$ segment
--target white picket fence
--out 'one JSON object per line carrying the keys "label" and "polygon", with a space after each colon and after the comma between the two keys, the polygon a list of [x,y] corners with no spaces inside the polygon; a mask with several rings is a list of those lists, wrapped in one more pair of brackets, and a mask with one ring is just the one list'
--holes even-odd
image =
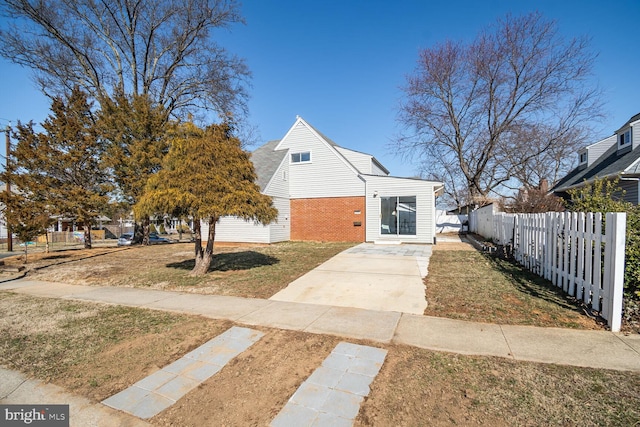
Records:
{"label": "white picket fence", "polygon": [[626,213],[606,213],[605,220],[606,230],[603,230],[603,219],[601,213],[568,213],[549,212],[542,214],[512,214],[496,213],[493,218],[493,236],[483,236],[492,239],[496,244],[511,245],[514,258],[527,269],[545,278],[569,294],[589,305],[607,320],[612,331],[617,332],[621,327],[624,272]]}

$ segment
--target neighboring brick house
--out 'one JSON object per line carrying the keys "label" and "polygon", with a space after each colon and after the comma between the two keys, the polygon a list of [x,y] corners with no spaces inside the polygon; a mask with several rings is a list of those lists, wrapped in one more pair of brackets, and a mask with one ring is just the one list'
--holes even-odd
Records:
{"label": "neighboring brick house", "polygon": [[624,192],[623,199],[634,204],[639,204],[640,168],[640,113],[634,116],[612,135],[579,150],[578,155],[579,161],[578,166],[558,182],[551,191],[564,198],[569,198],[568,191],[594,181],[596,178],[619,179],[618,185]]}
{"label": "neighboring brick house", "polygon": [[[278,219],[269,225],[262,225],[232,217],[222,217],[216,228],[216,242],[254,242],[269,243],[291,240],[332,241],[392,241],[422,243],[433,243],[435,238],[435,197],[442,189],[442,183],[418,179],[391,177],[387,169],[371,155],[340,147],[298,116],[296,121],[281,140],[271,141],[253,151],[251,158],[256,170],[261,191],[273,198],[273,203],[279,212]],[[207,235],[207,224],[203,224],[203,235]]]}

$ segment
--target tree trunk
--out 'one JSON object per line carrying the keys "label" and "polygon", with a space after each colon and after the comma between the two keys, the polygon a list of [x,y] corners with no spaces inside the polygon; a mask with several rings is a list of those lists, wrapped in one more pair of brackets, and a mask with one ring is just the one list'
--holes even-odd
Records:
{"label": "tree trunk", "polygon": [[215,235],[215,229],[217,217],[209,217],[209,230],[207,244],[205,249],[202,248],[202,240],[200,223],[199,219],[194,218],[194,227],[196,245],[195,250],[196,251],[195,266],[189,275],[196,276],[204,275],[208,272],[213,255],[213,247]]}
{"label": "tree trunk", "polygon": [[92,247],[91,234],[91,226],[90,222],[85,222],[83,226],[84,232],[84,248],[87,249],[91,249]]}
{"label": "tree trunk", "polygon": [[143,230],[142,245],[150,245],[150,220],[149,216],[144,217],[142,223]]}

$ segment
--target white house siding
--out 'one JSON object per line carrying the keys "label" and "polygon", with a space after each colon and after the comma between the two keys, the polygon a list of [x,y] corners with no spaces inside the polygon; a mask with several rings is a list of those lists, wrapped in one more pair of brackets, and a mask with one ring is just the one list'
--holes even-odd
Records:
{"label": "white house siding", "polygon": [[373,175],[386,176],[389,174],[382,169],[372,160],[371,163],[371,167],[372,169],[371,174]]}
{"label": "white house siding", "polygon": [[632,146],[634,150],[639,146],[640,146],[640,122],[637,121],[630,124],[632,137]]}
{"label": "white house siding", "polygon": [[307,163],[299,163],[289,164],[289,194],[291,199],[302,198],[313,198],[362,196],[364,192],[364,182],[357,176],[357,171],[352,168],[346,160],[309,128],[303,120],[299,119],[294,126],[280,143],[276,149],[289,149],[288,162],[290,162],[290,154],[309,151],[311,155],[311,161]]}
{"label": "white house siding", "polygon": [[[422,243],[433,244],[435,235],[435,206],[434,185],[442,185],[436,182],[384,176],[369,176],[365,177],[367,183],[366,190],[366,241],[381,241],[385,239],[410,243]],[[416,196],[416,208],[417,212],[416,223],[416,236],[381,236],[380,231],[380,197],[393,197],[395,196]]]}
{"label": "white house siding", "polygon": [[342,147],[334,147],[361,173],[366,174],[372,174],[372,156],[367,154],[361,153],[346,149]]}
{"label": "white house siding", "polygon": [[[270,243],[270,229],[271,225],[266,225],[257,224],[253,221],[248,221],[235,217],[222,217],[216,225],[216,230],[215,241],[220,242],[255,243]],[[203,241],[208,237],[209,225],[205,222],[201,222]]]}
{"label": "white house siding", "polygon": [[274,196],[273,203],[278,210],[278,220],[270,225],[270,239],[269,243],[272,243],[290,240],[290,201],[286,198],[275,198]]}

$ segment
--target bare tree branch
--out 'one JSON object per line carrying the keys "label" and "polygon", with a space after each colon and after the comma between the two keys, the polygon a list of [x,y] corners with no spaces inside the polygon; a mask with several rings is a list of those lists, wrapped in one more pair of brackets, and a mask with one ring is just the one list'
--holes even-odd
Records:
{"label": "bare tree branch", "polygon": [[182,114],[194,108],[204,108],[226,117],[230,112],[240,117],[246,113],[247,94],[245,88],[251,74],[243,61],[231,55],[216,43],[212,37],[215,30],[228,28],[235,23],[243,23],[236,0],[4,0],[0,6],[3,13],[13,20],[10,28],[0,31],[0,55],[16,63],[34,69],[36,80],[47,96],[60,96],[78,85],[98,100],[118,93],[149,96],[172,114]]}
{"label": "bare tree branch", "polygon": [[589,40],[585,38],[566,40],[559,34],[556,23],[544,18],[537,12],[521,17],[508,16],[481,34],[469,45],[448,41],[424,50],[420,54],[416,70],[407,78],[406,99],[399,112],[399,120],[405,127],[405,132],[395,143],[402,153],[419,153],[422,159],[431,159],[425,165],[434,168],[433,174],[440,176],[460,194],[460,181],[464,181],[469,202],[478,197],[483,198],[507,184],[518,183],[532,189],[543,179],[553,181],[571,165],[570,159],[589,133],[589,123],[601,118],[600,90],[591,87],[592,76],[591,72],[595,56],[589,49]]}

